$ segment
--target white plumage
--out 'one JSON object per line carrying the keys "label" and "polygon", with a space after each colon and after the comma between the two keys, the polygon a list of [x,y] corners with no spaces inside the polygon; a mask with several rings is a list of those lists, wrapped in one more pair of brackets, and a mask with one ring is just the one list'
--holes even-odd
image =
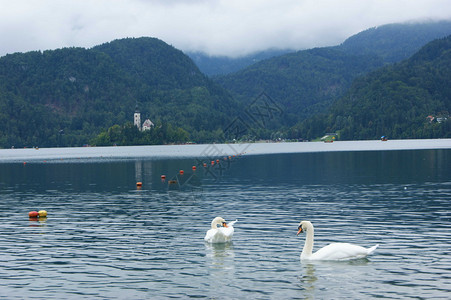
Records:
{"label": "white plumage", "polygon": [[299,225],[298,230],[298,234],[302,232],[306,232],[306,237],[305,244],[303,250],[301,254],[301,260],[347,260],[363,258],[373,253],[379,245],[376,245],[370,248],[366,248],[356,245],[348,243],[333,243],[326,246],[320,249],[314,253],[312,253],[314,240],[314,229],[312,223],[308,221],[302,221]]}
{"label": "white plumage", "polygon": [[[204,238],[205,241],[211,243],[226,243],[231,241],[234,233],[234,230],[233,225],[238,221],[236,220],[231,222],[227,224],[225,220],[224,219],[220,217],[216,217],[211,223],[211,229],[208,230]],[[220,227],[217,226],[219,225]]]}

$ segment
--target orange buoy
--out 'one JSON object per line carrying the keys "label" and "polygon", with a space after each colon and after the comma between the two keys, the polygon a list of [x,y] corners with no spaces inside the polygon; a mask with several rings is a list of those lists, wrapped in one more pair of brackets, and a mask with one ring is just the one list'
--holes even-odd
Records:
{"label": "orange buoy", "polygon": [[36,211],[30,211],[29,213],[29,217],[32,218],[37,218],[39,215],[40,214]]}
{"label": "orange buoy", "polygon": [[219,159],[218,160],[217,158],[216,163],[219,163]]}
{"label": "orange buoy", "polygon": [[196,170],[196,166],[192,166],[192,170],[195,171]]}
{"label": "orange buoy", "polygon": [[202,166],[207,167],[207,164],[205,163],[202,164],[204,165]]}
{"label": "orange buoy", "polygon": [[213,161],[211,161],[211,165],[214,165],[216,163]]}
{"label": "orange buoy", "polygon": [[179,172],[180,175],[183,175],[184,173],[183,169],[182,171],[181,169]]}
{"label": "orange buoy", "polygon": [[141,187],[142,186],[142,182],[137,182],[136,185],[137,187]]}

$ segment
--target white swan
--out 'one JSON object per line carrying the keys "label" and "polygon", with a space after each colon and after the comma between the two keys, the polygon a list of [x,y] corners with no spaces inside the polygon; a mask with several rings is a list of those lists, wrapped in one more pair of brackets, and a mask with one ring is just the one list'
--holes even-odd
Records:
{"label": "white swan", "polygon": [[309,221],[302,221],[299,225],[297,235],[305,231],[306,233],[306,238],[304,247],[300,257],[302,261],[303,260],[347,260],[363,258],[368,255],[372,254],[379,245],[378,244],[368,249],[357,245],[346,243],[333,243],[326,246],[320,249],[314,253],[312,253],[314,241],[314,229],[312,223]]}
{"label": "white swan", "polygon": [[[228,224],[226,222],[222,217],[216,217],[211,223],[211,229],[208,230],[204,238],[205,241],[211,243],[223,243],[230,242],[232,239],[234,231],[233,225],[237,222],[237,220],[233,221]],[[219,224],[222,227],[218,227]]]}

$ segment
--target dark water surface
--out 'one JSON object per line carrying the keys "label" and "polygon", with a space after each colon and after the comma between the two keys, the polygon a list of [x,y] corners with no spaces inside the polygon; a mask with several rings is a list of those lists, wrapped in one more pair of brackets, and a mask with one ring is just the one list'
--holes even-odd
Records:
{"label": "dark water surface", "polygon": [[[38,161],[26,163],[0,163],[0,209],[3,213],[0,225],[0,297],[6,299],[40,298],[59,299],[151,299],[175,297],[189,297],[231,299],[326,299],[330,298],[361,299],[376,297],[398,299],[448,299],[451,294],[451,150],[417,150],[413,151],[384,151],[251,155],[225,161],[221,158],[220,165],[211,166],[209,161],[205,170],[197,159],[133,160]],[[351,242],[367,247],[380,244],[374,255],[365,260],[342,262],[301,263],[299,257],[306,236],[296,236],[297,226],[301,220],[310,220],[315,226],[315,250],[331,242]],[[233,244],[214,246],[204,244],[203,237],[215,216],[222,216],[229,221],[237,219]],[[28,211],[43,209],[48,211],[48,219],[29,220]],[[137,180],[143,183],[142,189],[136,189]],[[164,183],[160,177],[163,173],[168,177]],[[183,176],[177,175],[180,169],[186,170]],[[198,165],[194,174],[191,165]],[[171,179],[178,182],[169,185]]]}

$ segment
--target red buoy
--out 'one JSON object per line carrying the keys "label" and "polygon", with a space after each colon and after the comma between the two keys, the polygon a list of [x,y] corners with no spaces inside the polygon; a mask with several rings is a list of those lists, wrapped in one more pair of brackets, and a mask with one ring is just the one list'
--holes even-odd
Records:
{"label": "red buoy", "polygon": [[162,180],[166,179],[166,176],[165,175],[161,175],[161,179],[164,179]]}
{"label": "red buoy", "polygon": [[32,218],[37,218],[39,215],[40,214],[36,211],[30,211],[29,213],[29,217]]}
{"label": "red buoy", "polygon": [[204,165],[202,166],[207,167],[207,164],[205,163],[202,164]]}
{"label": "red buoy", "polygon": [[183,172],[185,171],[181,170],[179,171],[180,175],[183,175],[185,173]]}
{"label": "red buoy", "polygon": [[196,170],[196,166],[192,166],[192,170],[195,171]]}
{"label": "red buoy", "polygon": [[142,186],[142,182],[138,182],[136,183],[137,187],[141,187]]}

